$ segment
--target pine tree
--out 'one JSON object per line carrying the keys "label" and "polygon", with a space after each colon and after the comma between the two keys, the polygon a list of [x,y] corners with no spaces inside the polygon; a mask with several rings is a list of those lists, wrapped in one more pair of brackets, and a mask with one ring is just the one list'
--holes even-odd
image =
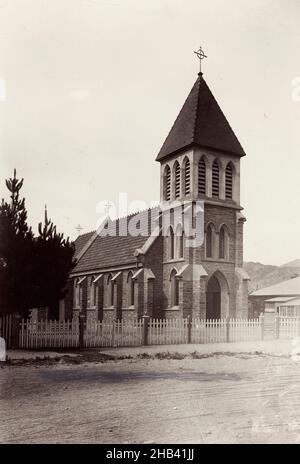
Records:
{"label": "pine tree", "polygon": [[20,191],[23,185],[23,180],[18,180],[14,169],[14,177],[6,180],[6,185],[10,193],[11,200],[9,204],[3,200],[0,206],[0,313],[19,313],[24,317],[28,317],[30,309],[40,307],[52,307],[57,306],[60,299],[64,296],[66,283],[70,272],[75,265],[74,257],[75,249],[73,244],[61,234],[56,232],[56,226],[49,220],[46,212],[44,223],[38,224],[39,235],[35,238],[27,222],[27,212],[25,206],[25,199],[20,199]]}
{"label": "pine tree", "polygon": [[47,306],[50,310],[57,307],[59,300],[65,296],[66,291],[65,286],[70,272],[75,265],[74,255],[75,251],[74,245],[70,243],[69,238],[65,239],[63,234],[57,232],[56,227],[47,215],[47,210],[45,210],[45,216],[44,223],[39,223],[38,229],[39,233],[35,243],[35,253],[37,265],[35,266],[36,274],[35,278],[38,283],[38,292],[37,297],[38,305],[43,307]]}
{"label": "pine tree", "polygon": [[25,206],[25,199],[20,199],[20,191],[23,185],[23,180],[18,180],[16,176],[16,170],[14,170],[14,177],[6,180],[6,185],[10,193],[11,203],[5,202],[3,198],[0,208],[0,312],[5,313],[17,312],[23,314],[31,307],[35,291],[32,280],[33,270],[32,254],[33,250],[33,234],[31,229],[27,223],[27,212]]}

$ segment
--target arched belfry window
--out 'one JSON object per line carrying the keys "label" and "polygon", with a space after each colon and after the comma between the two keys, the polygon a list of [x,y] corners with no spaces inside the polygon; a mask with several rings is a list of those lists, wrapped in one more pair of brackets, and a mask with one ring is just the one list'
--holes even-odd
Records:
{"label": "arched belfry window", "polygon": [[169,232],[169,255],[170,259],[174,259],[175,249],[175,241],[174,232],[172,227],[170,227]]}
{"label": "arched belfry window", "polygon": [[198,166],[198,195],[206,195],[206,163],[204,159],[203,158],[199,161]]}
{"label": "arched belfry window", "polygon": [[185,195],[189,195],[191,190],[191,181],[191,176],[190,163],[189,159],[186,159],[184,166],[184,183],[185,181],[184,189]]}
{"label": "arched belfry window", "polygon": [[181,192],[180,189],[181,176],[180,173],[180,166],[178,162],[176,160],[174,172],[175,172],[175,199],[181,198],[180,197]]}
{"label": "arched belfry window", "polygon": [[219,236],[219,258],[222,259],[228,259],[229,251],[228,247],[229,243],[228,234],[226,226],[223,225],[220,229]]}
{"label": "arched belfry window", "polygon": [[232,165],[233,164],[229,163],[228,164],[225,171],[225,198],[228,199],[232,199],[233,195],[233,170]]}
{"label": "arched belfry window", "polygon": [[128,282],[128,305],[130,306],[134,306],[134,283],[133,274],[131,270],[128,275],[127,284]]}
{"label": "arched belfry window", "polygon": [[164,197],[166,201],[169,201],[171,198],[171,170],[168,164],[165,168],[164,175]]}
{"label": "arched belfry window", "polygon": [[108,277],[107,282],[107,288],[108,306],[113,306],[114,304],[114,280],[113,282],[112,277],[111,273]]}
{"label": "arched belfry window", "polygon": [[211,258],[213,254],[213,230],[211,225],[208,225],[206,232],[206,257]]}
{"label": "arched belfry window", "polygon": [[212,197],[220,198],[219,197],[219,165],[217,161],[215,160],[212,166]]}
{"label": "arched belfry window", "polygon": [[171,306],[178,306],[179,304],[179,282],[177,277],[176,276],[177,272],[176,269],[173,269],[170,276],[171,294]]}

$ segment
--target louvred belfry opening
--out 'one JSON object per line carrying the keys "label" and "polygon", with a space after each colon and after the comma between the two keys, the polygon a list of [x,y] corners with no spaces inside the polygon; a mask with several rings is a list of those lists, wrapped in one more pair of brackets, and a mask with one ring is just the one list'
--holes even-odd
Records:
{"label": "louvred belfry opening", "polygon": [[169,166],[167,166],[165,172],[165,198],[168,202],[171,198],[171,170]]}
{"label": "louvred belfry opening", "polygon": [[232,168],[231,164],[228,164],[226,168],[225,177],[225,193],[226,199],[232,199],[233,189],[233,175]]}
{"label": "louvred belfry opening", "polygon": [[204,160],[205,159],[201,159],[198,164],[198,194],[201,195],[206,195],[206,164]]}
{"label": "louvred belfry opening", "polygon": [[179,163],[176,163],[175,170],[175,197],[176,199],[180,198],[180,167]]}
{"label": "louvred belfry opening", "polygon": [[218,198],[219,196],[219,166],[217,161],[214,161],[212,168],[212,196]]}
{"label": "louvred belfry opening", "polygon": [[190,193],[190,180],[191,176],[190,167],[190,161],[187,159],[185,163],[185,195],[189,195]]}

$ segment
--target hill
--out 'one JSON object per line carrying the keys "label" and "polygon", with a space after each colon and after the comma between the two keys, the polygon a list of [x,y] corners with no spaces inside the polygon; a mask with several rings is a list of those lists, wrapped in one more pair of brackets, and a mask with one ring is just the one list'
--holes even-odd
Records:
{"label": "hill", "polygon": [[300,275],[300,258],[293,261],[282,265],[281,266],[267,265],[257,262],[245,262],[244,267],[250,278],[249,287],[249,291],[257,290],[289,279],[296,276],[296,275]]}

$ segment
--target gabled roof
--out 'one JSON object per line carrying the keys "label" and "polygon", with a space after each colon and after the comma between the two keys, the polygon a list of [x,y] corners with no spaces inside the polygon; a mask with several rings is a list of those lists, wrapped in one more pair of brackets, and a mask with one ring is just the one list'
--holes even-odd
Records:
{"label": "gabled roof", "polygon": [[249,294],[252,298],[252,296],[296,296],[300,295],[300,276],[279,283],[265,288],[260,289]]}
{"label": "gabled roof", "polygon": [[[109,222],[106,228],[98,231],[98,235],[93,232],[78,237],[74,245],[82,250],[90,239],[90,244],[79,259],[75,267],[72,271],[71,275],[87,272],[100,271],[106,268],[116,267],[136,262],[135,252],[137,248],[142,248],[146,241],[148,240],[151,233],[151,215],[157,216],[157,210],[155,208],[140,212]],[[139,235],[129,234],[123,235],[127,228],[138,222]],[[91,240],[94,234],[95,238]]]}
{"label": "gabled roof", "polygon": [[185,102],[156,159],[159,161],[185,148],[196,146],[204,148],[209,148],[228,153],[241,157],[245,155],[244,151],[227,120],[200,72],[199,76]]}
{"label": "gabled roof", "polygon": [[87,233],[81,235],[77,237],[74,243],[75,245],[75,257],[76,257],[88,242],[90,240],[94,233],[94,231]]}

